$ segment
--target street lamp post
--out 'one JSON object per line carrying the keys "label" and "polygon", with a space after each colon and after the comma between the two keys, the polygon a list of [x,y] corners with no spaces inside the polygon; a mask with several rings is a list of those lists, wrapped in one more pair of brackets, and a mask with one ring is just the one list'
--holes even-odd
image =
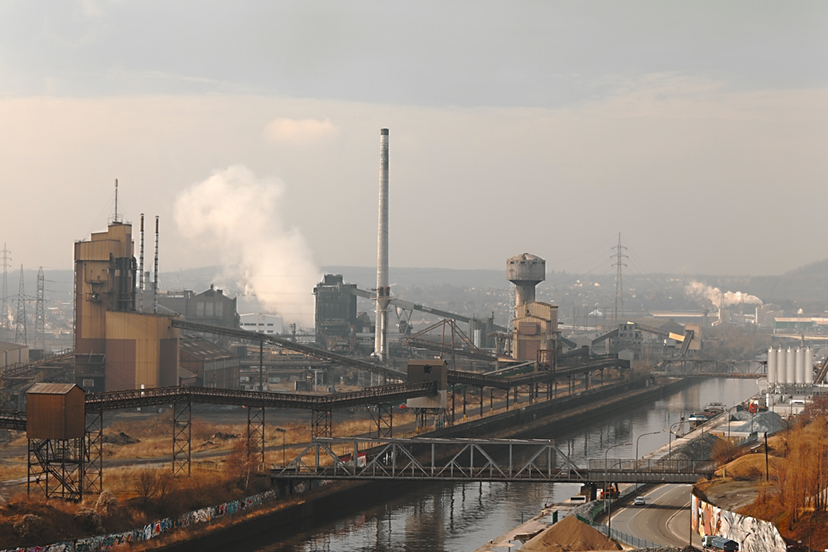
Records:
{"label": "street lamp post", "polygon": [[638,450],[639,442],[640,438],[646,435],[651,435],[660,434],[661,431],[652,432],[646,433],[640,435],[636,438],[635,455],[635,460],[636,482],[636,491],[638,487],[638,465],[639,457]]}
{"label": "street lamp post", "polygon": [[640,438],[647,435],[652,435],[659,434],[662,432],[660,431],[655,431],[653,432],[645,433],[638,436],[636,439],[635,455],[636,461],[639,459],[638,450],[639,442]]}
{"label": "street lamp post", "polygon": [[286,430],[282,428],[276,428],[276,431],[282,434],[283,438],[283,459],[282,468],[286,467]]}
{"label": "street lamp post", "polygon": [[671,425],[670,426],[668,430],[668,459],[670,459],[672,453],[671,450],[671,440],[673,433],[674,435],[672,428],[679,424],[683,424],[684,420],[683,416],[679,421]]}
{"label": "street lamp post", "polygon": [[608,452],[613,448],[632,445],[632,443],[622,443],[618,444],[612,445],[606,449],[605,454],[604,472],[605,476],[604,495],[605,503],[608,504],[607,510],[608,514],[607,520],[608,532],[608,538],[611,538],[611,503],[612,501],[611,496],[607,502],[607,496],[609,495],[608,488],[608,478],[609,474],[608,461]]}

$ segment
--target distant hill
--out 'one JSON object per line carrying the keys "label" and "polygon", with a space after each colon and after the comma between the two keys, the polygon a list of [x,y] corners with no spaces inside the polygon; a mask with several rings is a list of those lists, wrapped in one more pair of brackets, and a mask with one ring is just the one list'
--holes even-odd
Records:
{"label": "distant hill", "polygon": [[814,262],[792,270],[785,273],[784,276],[803,276],[824,277],[828,277],[828,259]]}

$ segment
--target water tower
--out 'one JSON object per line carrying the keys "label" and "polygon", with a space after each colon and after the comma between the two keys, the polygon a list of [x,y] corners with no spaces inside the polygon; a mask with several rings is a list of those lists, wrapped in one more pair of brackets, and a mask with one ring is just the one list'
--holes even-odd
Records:
{"label": "water tower", "polygon": [[527,253],[523,253],[507,260],[507,279],[513,283],[516,287],[516,308],[526,303],[535,302],[535,288],[538,283],[545,280],[545,260],[537,256]]}

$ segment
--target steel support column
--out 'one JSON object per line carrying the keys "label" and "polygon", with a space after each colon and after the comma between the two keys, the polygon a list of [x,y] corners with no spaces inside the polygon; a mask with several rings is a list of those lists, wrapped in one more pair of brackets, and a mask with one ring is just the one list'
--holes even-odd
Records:
{"label": "steel support column", "polygon": [[173,403],[173,458],[172,467],[174,478],[180,474],[191,475],[191,430],[192,426],[191,403],[181,404]]}
{"label": "steel support column", "polygon": [[90,494],[100,494],[103,489],[103,411],[86,411],[86,417],[84,462],[85,460],[84,475],[84,492]]}
{"label": "steel support column", "polygon": [[83,499],[84,465],[84,447],[85,441],[83,437],[75,439],[28,439],[28,457],[27,494],[31,494],[33,482],[35,487],[43,490],[46,498],[59,498],[78,501]]}
{"label": "steel support column", "polygon": [[332,411],[329,407],[325,409],[313,409],[311,412],[312,416],[311,425],[311,434],[312,438],[323,437],[332,437]]}
{"label": "steel support column", "polygon": [[376,435],[378,438],[383,437],[393,437],[393,405],[387,404],[376,404],[376,410],[369,410],[372,418],[372,429],[376,428]]}
{"label": "steel support column", "polygon": [[260,406],[258,407],[251,407],[247,406],[247,413],[248,417],[247,424],[247,453],[251,459],[258,458],[262,469],[265,469],[265,408]]}
{"label": "steel support column", "polygon": [[484,388],[483,387],[479,387],[480,399],[479,403],[480,411],[480,416],[482,419],[483,415],[483,406],[484,400],[483,396],[484,392]]}

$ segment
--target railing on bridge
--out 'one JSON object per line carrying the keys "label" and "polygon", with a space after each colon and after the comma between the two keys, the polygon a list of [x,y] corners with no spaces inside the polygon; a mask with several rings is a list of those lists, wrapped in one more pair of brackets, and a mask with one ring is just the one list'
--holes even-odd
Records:
{"label": "railing on bridge", "polygon": [[594,480],[603,481],[616,481],[645,482],[662,481],[664,476],[671,478],[671,482],[679,482],[672,479],[680,479],[689,478],[689,482],[693,482],[700,477],[711,475],[715,468],[715,463],[709,460],[701,461],[673,459],[655,459],[651,458],[633,459],[611,459],[591,459],[587,461],[586,471]]}
{"label": "railing on bridge", "polygon": [[427,439],[423,438],[405,439],[352,438],[315,438],[286,466],[272,470],[273,478],[306,479],[367,479],[481,481],[588,481],[578,471],[577,466],[549,440],[529,440]]}
{"label": "railing on bridge", "polygon": [[374,439],[373,438],[315,438],[286,466],[273,469],[272,477],[278,479],[338,479],[361,480],[373,479],[468,481],[484,481],[613,482],[656,482],[691,483],[712,473],[712,463],[680,460],[616,459],[588,461],[587,468],[579,467],[550,440],[478,439]]}

